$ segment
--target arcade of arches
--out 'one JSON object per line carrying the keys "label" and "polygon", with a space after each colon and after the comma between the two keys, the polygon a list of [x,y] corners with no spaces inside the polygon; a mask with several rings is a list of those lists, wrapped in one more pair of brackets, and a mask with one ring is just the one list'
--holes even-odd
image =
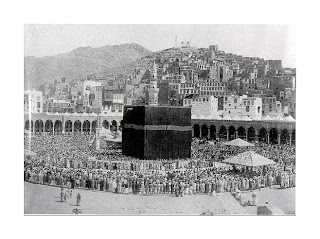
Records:
{"label": "arcade of arches", "polygon": [[[291,124],[275,123],[273,124],[265,122],[259,123],[255,123],[239,122],[234,124],[229,121],[196,121],[192,121],[192,136],[198,138],[204,138],[217,140],[221,139],[226,140],[231,140],[236,138],[240,138],[250,142],[264,142],[270,144],[295,144],[295,123]],[[95,133],[97,125],[97,117],[91,119],[87,118],[81,119],[77,118],[61,120],[61,119],[40,118],[36,117],[34,121],[29,119],[25,121],[25,130],[29,131],[33,134],[39,134],[43,133],[48,134],[71,134],[75,133],[90,134]],[[107,119],[99,118],[99,126],[115,131],[122,130],[123,123],[121,119],[116,120],[112,119],[107,120]]]}
{"label": "arcade of arches", "polygon": [[212,125],[204,123],[194,123],[192,129],[192,136],[198,138],[204,138],[217,140],[221,139],[226,140],[232,140],[238,138],[251,142],[262,142],[270,144],[288,144],[290,145],[295,144],[295,129],[291,129],[274,127],[268,128],[261,126],[245,126],[221,125]]}
{"label": "arcade of arches", "polygon": [[[95,133],[97,126],[97,120],[67,120],[64,122],[58,119],[54,120],[48,119],[38,119],[34,121],[32,120],[25,120],[25,130],[31,131],[32,134],[39,134],[43,133],[50,134],[70,134],[77,133],[88,134]],[[101,127],[112,130],[116,131],[118,130],[122,131],[122,119],[120,123],[115,120],[109,121],[103,119]]]}

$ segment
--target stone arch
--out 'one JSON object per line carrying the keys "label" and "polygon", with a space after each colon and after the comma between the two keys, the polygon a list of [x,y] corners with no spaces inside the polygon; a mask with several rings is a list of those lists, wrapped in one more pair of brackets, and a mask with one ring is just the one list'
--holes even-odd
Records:
{"label": "stone arch", "polygon": [[27,120],[25,123],[25,130],[27,130],[31,132],[33,132],[33,121],[31,120]]}
{"label": "stone arch", "polygon": [[292,132],[292,145],[295,145],[296,143],[296,135],[295,128]]}
{"label": "stone arch", "polygon": [[62,132],[62,121],[60,120],[56,120],[54,124],[54,128],[55,134],[61,134]]}
{"label": "stone arch", "polygon": [[35,123],[35,132],[38,133],[43,133],[43,131],[44,125],[42,120],[37,120]]}
{"label": "stone arch", "polygon": [[267,130],[265,128],[261,128],[259,131],[259,142],[263,142],[266,143],[267,141]]}
{"label": "stone arch", "polygon": [[82,125],[80,120],[76,120],[74,123],[74,132],[79,132],[77,133],[81,132],[81,127]]}
{"label": "stone arch", "polygon": [[72,126],[73,124],[71,120],[67,120],[65,123],[65,133],[70,134],[68,133],[72,133]]}
{"label": "stone arch", "polygon": [[239,126],[237,130],[238,134],[238,138],[240,138],[244,140],[246,140],[246,131],[244,127],[242,126],[240,126],[240,128]]}
{"label": "stone arch", "polygon": [[96,132],[97,122],[98,121],[94,120],[91,125],[92,125],[92,131],[91,132],[95,133]]}
{"label": "stone arch", "polygon": [[282,129],[280,133],[281,133],[280,140],[281,144],[289,144],[290,137],[289,135],[289,131],[286,129]]}
{"label": "stone arch", "polygon": [[90,133],[90,124],[89,120],[85,120],[83,123],[83,127],[81,128],[83,128],[83,132],[86,133]]}
{"label": "stone arch", "polygon": [[45,124],[45,132],[50,134],[53,133],[53,122],[51,120],[47,120]]}
{"label": "stone arch", "polygon": [[229,140],[232,140],[236,138],[236,130],[234,126],[229,126],[228,131],[229,129]]}
{"label": "stone arch", "polygon": [[210,131],[210,138],[216,140],[216,127],[213,125],[211,125],[209,129]]}
{"label": "stone arch", "polygon": [[278,132],[276,128],[271,128],[269,134],[270,144],[277,144],[278,142]]}
{"label": "stone arch", "polygon": [[117,131],[117,124],[116,120],[112,120],[111,124],[111,128],[109,128],[113,131]]}
{"label": "stone arch", "polygon": [[109,129],[109,122],[106,120],[104,120],[102,124],[104,128]]}
{"label": "stone arch", "polygon": [[202,138],[207,138],[208,134],[208,128],[206,124],[204,124],[203,126],[202,124],[201,130],[201,134]]}
{"label": "stone arch", "polygon": [[227,128],[226,127],[222,125],[221,127],[220,125],[219,132],[219,138],[222,139],[227,139]]}
{"label": "stone arch", "polygon": [[200,126],[197,124],[195,124],[193,128],[194,132],[194,137],[199,138],[200,138]]}
{"label": "stone arch", "polygon": [[248,133],[247,140],[253,142],[251,141],[255,141],[255,131],[254,127],[250,127],[248,130]]}

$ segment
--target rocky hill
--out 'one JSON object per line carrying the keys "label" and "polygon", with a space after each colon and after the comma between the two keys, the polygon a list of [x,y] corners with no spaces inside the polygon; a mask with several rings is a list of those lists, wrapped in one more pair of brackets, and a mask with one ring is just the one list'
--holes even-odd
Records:
{"label": "rocky hill", "polygon": [[83,78],[87,75],[95,74],[101,72],[109,74],[121,74],[129,72],[137,64],[136,61],[151,54],[151,51],[137,44],[131,43],[133,44],[126,44],[110,46],[109,45],[97,48],[85,47],[78,48],[70,52],[62,54],[39,58],[30,56],[24,58],[25,62],[24,66],[25,78],[25,86],[35,87],[45,82],[50,82],[54,79],[62,77],[69,79],[79,79]]}

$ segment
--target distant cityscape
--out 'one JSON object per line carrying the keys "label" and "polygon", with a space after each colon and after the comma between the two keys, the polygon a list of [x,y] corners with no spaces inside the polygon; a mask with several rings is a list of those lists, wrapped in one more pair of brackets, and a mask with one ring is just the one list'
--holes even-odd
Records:
{"label": "distant cityscape", "polygon": [[24,107],[25,113],[91,113],[122,117],[124,105],[141,105],[184,106],[191,107],[192,113],[192,118],[207,119],[233,117],[257,119],[286,117],[290,116],[295,118],[296,68],[283,68],[281,60],[267,60],[257,57],[248,57],[225,52],[219,49],[218,45],[211,45],[207,48],[196,48],[191,46],[189,41],[177,43],[175,47],[150,54],[143,59],[149,63],[147,68],[137,68],[130,74],[115,75],[104,77],[99,77],[95,75],[88,75],[81,79],[68,79],[63,77],[52,79],[52,83],[44,83],[33,89],[25,90]]}

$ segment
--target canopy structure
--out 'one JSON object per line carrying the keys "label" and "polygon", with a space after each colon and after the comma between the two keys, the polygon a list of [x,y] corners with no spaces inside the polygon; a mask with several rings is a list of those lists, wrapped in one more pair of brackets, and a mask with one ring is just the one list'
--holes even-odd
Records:
{"label": "canopy structure", "polygon": [[24,150],[24,155],[29,156],[36,156],[37,154],[32,151],[28,150]]}
{"label": "canopy structure", "polygon": [[241,153],[237,155],[231,157],[222,161],[223,163],[227,163],[231,164],[247,166],[253,167],[257,167],[267,165],[275,164],[275,162],[263,156],[258,154],[253,151],[246,151],[248,152]]}
{"label": "canopy structure", "polygon": [[120,142],[118,143],[122,142],[122,135],[121,131],[114,132],[108,129],[106,129],[102,128],[100,131],[100,136],[102,140],[113,142]]}
{"label": "canopy structure", "polygon": [[255,145],[250,143],[249,143],[246,141],[239,138],[238,138],[236,139],[235,139],[231,141],[224,143],[224,145],[232,146],[243,147],[251,147]]}

